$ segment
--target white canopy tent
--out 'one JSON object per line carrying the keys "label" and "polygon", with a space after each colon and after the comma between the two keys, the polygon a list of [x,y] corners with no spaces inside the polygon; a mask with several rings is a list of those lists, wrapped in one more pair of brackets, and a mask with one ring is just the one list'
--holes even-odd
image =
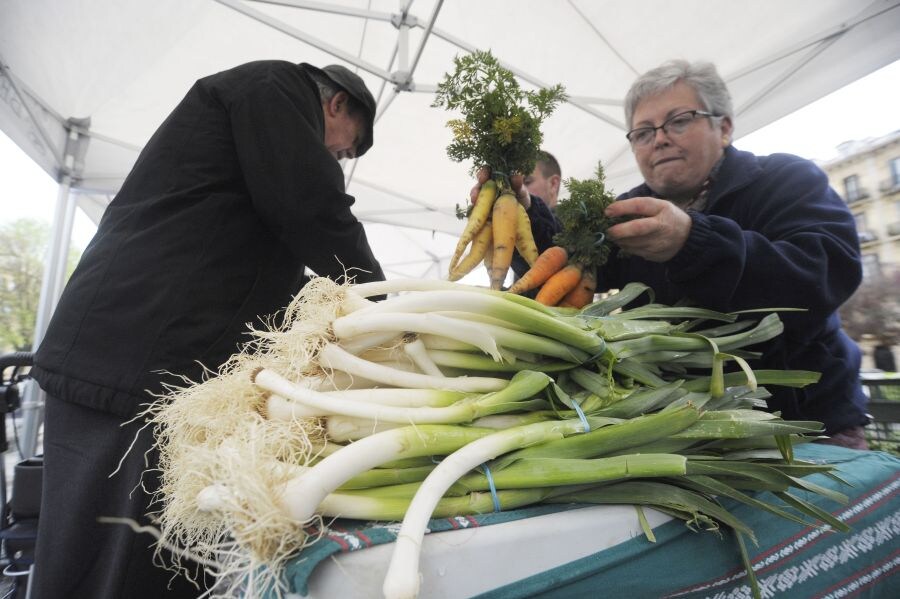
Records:
{"label": "white canopy tent", "polygon": [[559,157],[565,176],[588,177],[601,159],[612,187],[622,192],[640,180],[624,136],[622,98],[636,75],[672,57],[713,60],[729,84],[734,99],[737,137],[747,134],[844,85],[900,58],[900,0],[757,0],[749,2],[714,0],[446,0],[339,0],[328,2],[285,0],[0,0],[0,128],[60,184],[54,228],[55,238],[42,296],[36,336],[38,342],[60,291],[74,210],[81,209],[98,220],[147,139],[197,78],[251,60],[275,58],[322,65],[337,62],[356,68],[380,102],[374,146],[363,159],[345,164],[349,192],[358,199],[353,211],[366,225],[373,248],[389,276],[439,277],[444,274],[454,235],[462,228],[454,213],[472,184],[467,165],[455,164],[446,157],[448,113],[431,106],[434,88],[458,53],[488,48],[528,86],[562,83],[571,98],[545,123],[545,147]]}

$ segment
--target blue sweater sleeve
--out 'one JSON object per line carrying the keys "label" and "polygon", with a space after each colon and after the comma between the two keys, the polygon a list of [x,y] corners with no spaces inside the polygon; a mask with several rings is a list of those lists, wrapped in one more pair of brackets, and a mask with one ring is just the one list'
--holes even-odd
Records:
{"label": "blue sweater sleeve", "polygon": [[[553,213],[540,197],[531,195],[531,207],[527,211],[531,224],[532,231],[538,251],[542,252],[553,245],[553,236],[561,230],[561,226]],[[516,250],[513,257],[511,266],[517,278],[525,274],[529,268],[528,264]]]}
{"label": "blue sweater sleeve", "polygon": [[680,293],[704,306],[728,311],[764,307],[803,307],[807,312],[790,316],[808,324],[821,323],[851,296],[861,281],[862,274],[857,233],[852,215],[835,192],[830,188],[825,174],[809,161],[784,155],[768,157],[770,162],[752,190],[743,192],[741,201],[713,207],[708,214],[691,211],[693,226],[685,247],[666,265],[666,276]]}

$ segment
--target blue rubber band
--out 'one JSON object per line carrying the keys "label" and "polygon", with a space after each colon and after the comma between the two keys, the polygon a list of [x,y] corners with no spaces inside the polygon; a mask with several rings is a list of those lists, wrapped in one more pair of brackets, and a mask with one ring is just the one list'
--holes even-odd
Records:
{"label": "blue rubber band", "polygon": [[590,432],[590,425],[583,411],[578,402],[573,399],[572,404],[575,410],[582,422],[584,427],[584,433]]}
{"label": "blue rubber band", "polygon": [[495,513],[502,511],[499,499],[494,481],[489,467],[486,464],[482,466],[488,482],[493,502],[494,510]]}

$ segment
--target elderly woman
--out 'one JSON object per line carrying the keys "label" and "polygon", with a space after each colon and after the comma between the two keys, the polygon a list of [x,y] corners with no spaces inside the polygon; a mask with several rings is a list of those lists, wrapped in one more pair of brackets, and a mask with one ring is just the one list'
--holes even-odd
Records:
{"label": "elderly woman", "polygon": [[653,287],[657,300],[668,304],[685,298],[707,308],[727,311],[771,307],[804,308],[804,312],[782,312],[785,333],[763,346],[758,368],[813,370],[821,373],[820,382],[802,389],[773,387],[769,407],[786,418],[823,421],[831,443],[865,450],[866,400],[859,383],[860,350],[842,330],[836,310],[858,287],[862,274],[859,244],[852,214],[829,185],[825,174],[810,161],[786,154],[756,156],[732,147],[733,113],[729,91],[712,64],[671,61],[642,75],[632,86],[626,98],[627,137],[645,182],[620,197],[607,211],[608,216],[633,218],[610,228],[607,234],[621,250],[599,274],[600,290],[618,288],[633,280]]}

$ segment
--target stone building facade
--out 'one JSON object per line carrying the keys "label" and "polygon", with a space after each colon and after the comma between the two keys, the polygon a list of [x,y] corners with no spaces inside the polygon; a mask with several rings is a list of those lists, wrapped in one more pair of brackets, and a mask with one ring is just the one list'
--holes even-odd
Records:
{"label": "stone building facade", "polygon": [[[879,281],[887,282],[881,299],[886,306],[900,302],[900,287],[894,283],[900,280],[900,130],[880,137],[845,142],[838,147],[839,156],[819,164],[828,175],[832,187],[840,193],[855,217],[860,239],[864,268],[864,285]],[[864,352],[863,368],[874,368],[874,347],[884,343],[883,331],[873,331],[858,340]],[[900,364],[900,350],[893,339],[893,354],[896,362]],[[886,328],[892,329],[899,323],[887,323]]]}

